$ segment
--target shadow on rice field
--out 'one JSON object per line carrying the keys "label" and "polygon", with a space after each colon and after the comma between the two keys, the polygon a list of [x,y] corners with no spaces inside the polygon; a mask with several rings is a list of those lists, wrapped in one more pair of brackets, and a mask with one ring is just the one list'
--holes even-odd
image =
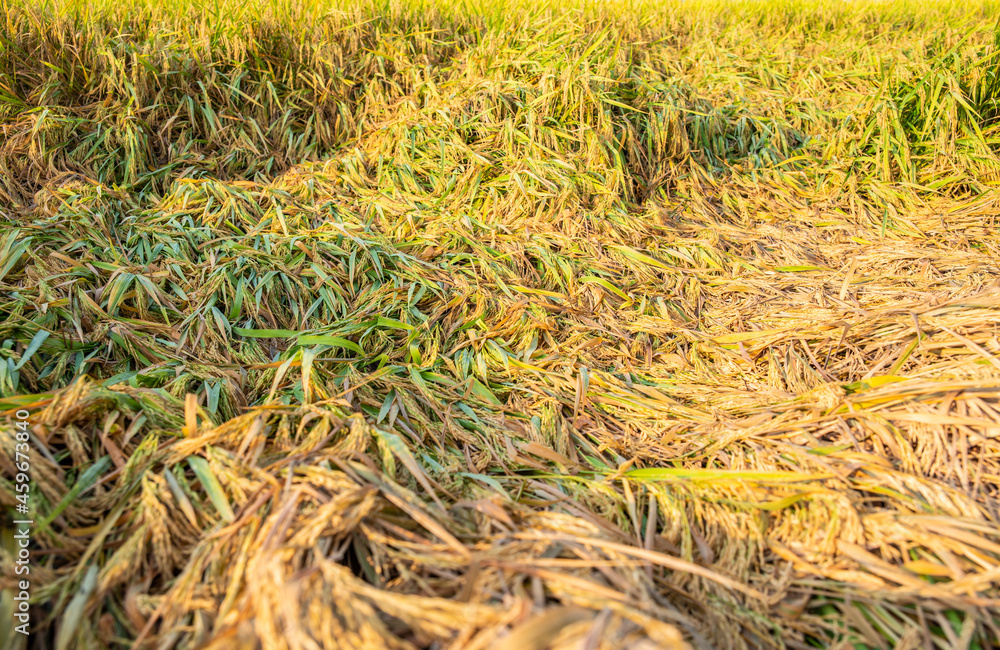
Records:
{"label": "shadow on rice field", "polygon": [[[1000,43],[995,2],[806,4],[792,1],[661,4],[459,5],[413,2],[189,5],[180,1],[28,4],[0,0],[0,315],[1,502],[0,615],[14,621],[18,452],[30,446],[32,638],[0,628],[3,648],[768,648],[988,648],[1000,645],[1000,263],[996,187],[1000,179]],[[13,424],[18,410],[31,413],[27,434]]]}

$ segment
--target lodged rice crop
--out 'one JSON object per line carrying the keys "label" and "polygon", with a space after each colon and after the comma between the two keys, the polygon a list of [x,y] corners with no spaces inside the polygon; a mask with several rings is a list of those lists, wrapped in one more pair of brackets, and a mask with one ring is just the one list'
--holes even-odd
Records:
{"label": "lodged rice crop", "polygon": [[[423,0],[188,3],[184,0],[0,2],[0,449],[0,648],[354,649],[987,648],[1000,646],[1000,69],[999,5],[989,1],[857,2],[758,0],[644,2],[456,3]],[[30,413],[31,633],[14,631],[17,602],[18,411]]]}

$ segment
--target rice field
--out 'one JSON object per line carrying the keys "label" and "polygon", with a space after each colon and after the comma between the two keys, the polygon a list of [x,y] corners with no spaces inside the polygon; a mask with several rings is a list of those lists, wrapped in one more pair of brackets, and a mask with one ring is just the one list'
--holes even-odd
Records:
{"label": "rice field", "polygon": [[[852,2],[785,0],[452,3],[435,0],[279,0],[255,2],[0,0],[0,605],[0,648],[583,650],[714,648],[985,649],[1000,647],[1000,7],[988,1]],[[18,519],[30,516],[30,632],[16,631],[20,589]]]}

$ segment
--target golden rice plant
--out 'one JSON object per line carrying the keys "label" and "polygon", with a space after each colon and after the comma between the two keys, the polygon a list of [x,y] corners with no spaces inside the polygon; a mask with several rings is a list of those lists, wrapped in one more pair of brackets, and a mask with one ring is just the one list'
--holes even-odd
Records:
{"label": "golden rice plant", "polygon": [[[998,230],[1000,44],[995,1],[841,2],[828,1],[453,3],[434,0],[259,2],[0,0],[0,412],[0,567],[0,648],[531,648],[988,648],[1000,645],[1000,241]],[[17,464],[17,411],[30,413],[31,638],[15,632]]]}

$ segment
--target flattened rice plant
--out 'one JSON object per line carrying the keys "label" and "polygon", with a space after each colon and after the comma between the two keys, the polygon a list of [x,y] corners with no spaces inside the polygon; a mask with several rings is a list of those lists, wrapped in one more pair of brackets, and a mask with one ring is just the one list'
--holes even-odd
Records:
{"label": "flattened rice plant", "polygon": [[1000,243],[996,228],[998,49],[994,2],[868,3],[733,2],[655,3],[461,4],[426,2],[190,3],[136,0],[124,5],[3,2],[0,53],[0,443],[0,616],[14,620],[15,412],[30,412],[32,641],[0,625],[0,647],[91,648],[988,648],[1000,644]]}

